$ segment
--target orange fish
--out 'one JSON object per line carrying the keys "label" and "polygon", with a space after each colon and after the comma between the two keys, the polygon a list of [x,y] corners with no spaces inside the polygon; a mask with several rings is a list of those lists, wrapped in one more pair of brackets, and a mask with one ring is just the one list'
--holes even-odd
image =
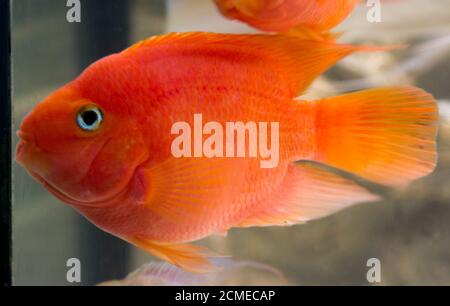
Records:
{"label": "orange fish", "polygon": [[[328,215],[355,203],[377,200],[376,196],[352,182],[311,163],[295,163],[299,161],[311,161],[339,168],[381,184],[392,186],[406,183],[430,173],[435,166],[436,104],[431,96],[422,90],[412,87],[373,89],[315,101],[295,100],[313,80],[340,59],[351,53],[366,48],[318,41],[306,41],[283,35],[240,35],[205,33],[173,33],[144,40],[120,53],[111,55],[92,64],[81,75],[46,98],[24,119],[18,132],[17,161],[55,196],[70,205],[99,227],[163,259],[190,271],[203,272],[211,270],[207,249],[186,243],[214,234],[224,234],[233,227],[292,225]],[[279,158],[275,167],[261,167],[262,156],[227,157],[213,156],[175,157],[172,149],[175,139],[181,136],[173,133],[173,125],[183,121],[194,127],[195,115],[201,114],[204,123],[213,122],[224,125],[230,122],[279,123]],[[203,145],[215,134],[204,129]],[[244,142],[246,151],[250,148],[249,132]],[[216,140],[223,140],[224,136],[215,131]],[[267,140],[274,140],[276,136],[270,135]]]}
{"label": "orange fish", "polygon": [[329,34],[328,31],[335,27],[345,19],[353,10],[360,0],[214,0],[220,11],[225,17],[242,21],[255,28],[269,32],[285,32],[290,31],[300,36],[320,39],[321,38],[333,38],[334,34]]}

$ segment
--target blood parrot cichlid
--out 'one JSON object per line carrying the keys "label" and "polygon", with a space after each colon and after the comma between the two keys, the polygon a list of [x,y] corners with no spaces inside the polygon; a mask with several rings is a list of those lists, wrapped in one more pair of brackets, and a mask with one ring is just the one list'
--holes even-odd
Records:
{"label": "blood parrot cichlid", "polygon": [[345,19],[353,10],[360,0],[214,0],[221,13],[227,18],[239,20],[246,23],[251,26],[264,31],[273,32],[285,32],[290,31],[298,35],[317,39],[324,38],[333,38],[333,34],[329,34],[328,31],[335,27]]}
{"label": "blood parrot cichlid", "polygon": [[[92,64],[81,75],[46,98],[24,119],[18,132],[17,161],[52,194],[75,209],[100,228],[146,250],[154,255],[190,271],[203,272],[211,270],[209,250],[187,243],[214,234],[223,234],[233,227],[291,225],[322,217],[359,202],[374,201],[377,197],[358,185],[316,165],[320,163],[339,168],[371,181],[389,186],[401,185],[428,174],[434,169],[436,161],[435,143],[437,108],[432,96],[417,87],[378,88],[315,101],[294,100],[316,77],[346,55],[366,48],[320,41],[306,41],[291,36],[271,35],[235,35],[197,32],[161,35],[138,43],[120,53],[108,56]],[[277,163],[272,167],[261,167],[262,156],[227,157],[213,156],[175,157],[173,151],[174,140],[181,136],[173,133],[173,125],[182,122],[195,126],[194,117],[200,113],[204,123],[213,122],[224,125],[229,122],[278,122],[278,135],[268,133],[268,141],[278,136],[279,152]],[[213,135],[217,145],[225,136],[211,129],[201,136],[204,146]],[[251,142],[248,138],[244,143],[247,151]],[[186,150],[199,144],[194,141]],[[316,163],[295,163],[309,160]]]}

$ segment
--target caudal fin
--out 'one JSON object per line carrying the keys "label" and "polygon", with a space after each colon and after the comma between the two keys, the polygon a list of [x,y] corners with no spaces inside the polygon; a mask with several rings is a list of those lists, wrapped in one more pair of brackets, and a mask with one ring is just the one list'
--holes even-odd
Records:
{"label": "caudal fin", "polygon": [[324,163],[353,173],[369,180],[385,185],[400,185],[429,174],[435,168],[437,155],[435,145],[435,141],[437,130],[437,106],[432,96],[424,91],[414,87],[372,89],[317,101],[317,146],[316,161]]}

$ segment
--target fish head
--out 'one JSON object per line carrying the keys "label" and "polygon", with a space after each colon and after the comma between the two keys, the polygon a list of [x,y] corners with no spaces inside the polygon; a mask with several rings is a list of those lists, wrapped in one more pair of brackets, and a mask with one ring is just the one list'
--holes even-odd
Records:
{"label": "fish head", "polygon": [[83,96],[74,84],[69,83],[49,96],[36,106],[24,119],[17,134],[20,139],[16,149],[16,161],[26,169],[28,173],[44,185],[47,190],[66,203],[77,205],[98,206],[110,204],[127,190],[137,167],[147,159],[148,154],[140,130],[134,121],[108,106],[104,101],[93,101]]}

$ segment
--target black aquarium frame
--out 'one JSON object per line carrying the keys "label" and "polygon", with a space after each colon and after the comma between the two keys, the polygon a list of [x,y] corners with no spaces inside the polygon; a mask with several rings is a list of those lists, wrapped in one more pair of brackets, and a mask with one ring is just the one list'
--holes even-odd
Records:
{"label": "black aquarium frame", "polygon": [[0,245],[0,286],[11,286],[12,276],[11,262],[12,254],[12,230],[11,226],[12,187],[12,168],[11,164],[12,160],[12,122],[11,99],[11,42],[10,27],[11,5],[10,0],[0,0],[0,92],[2,96],[0,103]]}

